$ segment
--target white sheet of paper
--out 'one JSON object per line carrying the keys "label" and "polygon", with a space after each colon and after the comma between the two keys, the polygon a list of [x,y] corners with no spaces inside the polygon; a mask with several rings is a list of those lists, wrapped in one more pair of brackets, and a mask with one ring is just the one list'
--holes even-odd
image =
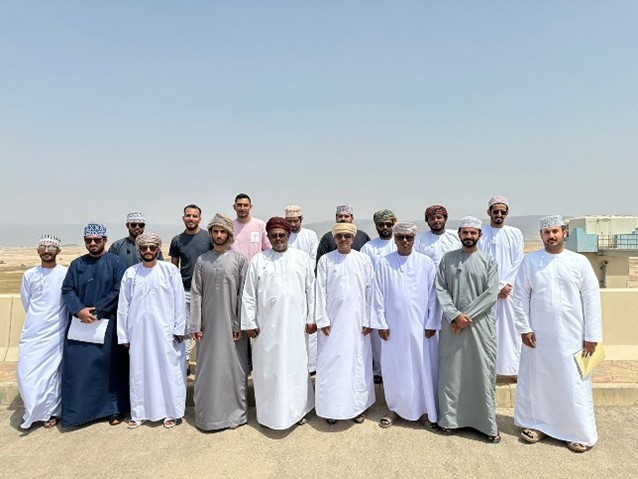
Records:
{"label": "white sheet of paper", "polygon": [[71,325],[68,332],[68,339],[78,341],[100,344],[104,344],[105,336],[109,321],[108,319],[102,319],[88,323],[81,322],[76,316],[72,317]]}

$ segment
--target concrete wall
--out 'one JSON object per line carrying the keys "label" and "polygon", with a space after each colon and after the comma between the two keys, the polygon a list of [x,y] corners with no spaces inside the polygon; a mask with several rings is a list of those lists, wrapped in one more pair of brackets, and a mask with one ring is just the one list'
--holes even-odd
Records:
{"label": "concrete wall", "polygon": [[[606,346],[608,359],[638,359],[638,341],[638,289],[620,288],[616,289],[609,288],[601,290],[601,299],[603,316],[604,342]],[[0,361],[17,361],[19,338],[25,316],[19,295],[0,295]]]}
{"label": "concrete wall", "polygon": [[[630,277],[629,262],[629,258],[625,256],[604,256],[588,253],[583,254],[590,262],[598,279],[601,287],[612,288],[626,288]],[[606,269],[606,285],[602,284],[603,276],[603,269]]]}

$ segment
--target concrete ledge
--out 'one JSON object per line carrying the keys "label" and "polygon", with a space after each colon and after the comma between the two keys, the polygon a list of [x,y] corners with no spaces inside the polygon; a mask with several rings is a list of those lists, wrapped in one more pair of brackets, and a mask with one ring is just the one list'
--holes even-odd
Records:
{"label": "concrete ledge", "polygon": [[638,384],[596,384],[593,389],[594,404],[597,406],[632,406],[638,404]]}
{"label": "concrete ledge", "polygon": [[[638,384],[595,384],[593,388],[594,403],[596,407],[609,406],[631,406],[638,405]],[[17,382],[0,382],[0,406],[12,409],[23,408],[23,403],[18,391]],[[516,384],[496,385],[496,407],[501,408],[513,408],[515,403]],[[385,404],[385,400],[382,385],[375,385],[377,399],[374,408]],[[187,407],[193,407],[193,385],[189,384],[187,390]],[[252,382],[249,382],[248,403],[251,408],[255,406]]]}

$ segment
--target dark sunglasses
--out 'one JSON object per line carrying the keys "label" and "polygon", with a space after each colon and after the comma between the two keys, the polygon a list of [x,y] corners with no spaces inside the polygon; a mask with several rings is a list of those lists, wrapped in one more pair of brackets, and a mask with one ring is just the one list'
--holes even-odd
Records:
{"label": "dark sunglasses", "polygon": [[391,222],[380,222],[375,224],[379,227],[392,228],[394,224]]}
{"label": "dark sunglasses", "polygon": [[500,210],[492,210],[491,213],[492,215],[497,216],[506,216],[508,213],[508,211]]}
{"label": "dark sunglasses", "polygon": [[344,234],[338,233],[340,234],[336,234],[335,237],[337,240],[346,239],[352,239],[353,237],[353,235],[348,233]]}
{"label": "dark sunglasses", "polygon": [[404,235],[399,234],[395,235],[395,238],[400,241],[406,240],[409,241],[413,241],[415,237],[414,235]]}
{"label": "dark sunglasses", "polygon": [[104,240],[104,238],[84,238],[84,241],[87,245],[92,243],[99,244],[103,242]]}
{"label": "dark sunglasses", "polygon": [[139,247],[140,251],[144,251],[148,250],[152,252],[156,252],[159,249],[158,246],[154,245],[142,245]]}
{"label": "dark sunglasses", "polygon": [[133,228],[143,228],[145,227],[145,223],[129,223],[129,226]]}

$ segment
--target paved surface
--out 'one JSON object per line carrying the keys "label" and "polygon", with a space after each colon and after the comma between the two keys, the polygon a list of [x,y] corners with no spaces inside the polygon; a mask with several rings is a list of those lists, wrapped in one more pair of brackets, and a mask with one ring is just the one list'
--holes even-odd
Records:
{"label": "paved surface", "polygon": [[499,445],[485,443],[480,435],[471,431],[463,431],[457,435],[445,436],[430,432],[419,425],[400,421],[388,429],[380,429],[376,423],[384,410],[379,406],[368,412],[368,419],[361,426],[345,420],[331,427],[311,413],[308,424],[294,427],[287,432],[276,432],[258,426],[251,407],[249,424],[232,431],[201,433],[192,425],[193,411],[189,409],[185,422],[170,431],[158,425],[145,425],[131,432],[122,425],[113,428],[103,421],[63,432],[58,428],[47,430],[37,426],[25,433],[18,430],[22,409],[0,409],[0,478],[131,478],[274,478],[278,479],[317,478],[452,478],[532,477],[539,478],[634,478],[638,468],[638,456],[635,452],[635,427],[638,422],[638,407],[597,407],[596,412],[600,439],[596,447],[584,454],[571,453],[562,442],[548,439],[532,446],[518,441],[519,429],[513,424],[512,409],[498,409],[497,414],[503,440]]}
{"label": "paved surface", "polygon": [[[596,411],[600,439],[596,447],[581,456],[571,452],[561,442],[549,439],[535,445],[527,445],[518,440],[519,429],[514,425],[512,408],[498,408],[498,420],[503,440],[497,445],[485,443],[481,435],[469,430],[450,436],[442,436],[424,429],[421,425],[400,420],[390,429],[380,429],[377,424],[385,409],[382,393],[368,415],[368,419],[361,426],[345,420],[331,427],[311,412],[307,425],[294,427],[286,432],[271,431],[256,424],[254,407],[249,409],[249,424],[232,431],[203,433],[194,428],[192,407],[188,409],[185,421],[173,430],[166,430],[159,424],[145,425],[131,432],[122,425],[113,428],[105,422],[97,422],[80,428],[47,430],[38,425],[26,433],[18,429],[23,412],[15,383],[15,363],[0,363],[0,386],[5,386],[4,406],[0,407],[0,478],[169,478],[173,479],[201,477],[214,478],[352,478],[493,477],[579,478],[586,477],[618,478],[635,477],[638,466],[635,431],[638,420],[638,406],[613,407],[597,406]],[[638,392],[638,361],[606,361],[594,372],[595,398],[607,391],[618,391],[629,387]],[[499,390],[516,386],[502,377]]]}

